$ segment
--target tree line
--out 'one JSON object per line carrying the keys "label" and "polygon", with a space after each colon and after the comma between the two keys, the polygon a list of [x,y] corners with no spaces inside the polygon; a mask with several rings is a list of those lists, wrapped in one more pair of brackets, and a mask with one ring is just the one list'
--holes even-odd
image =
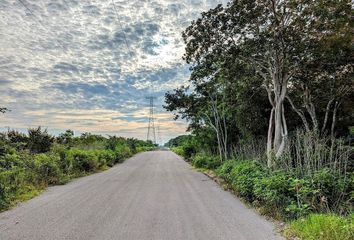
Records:
{"label": "tree line", "polygon": [[188,84],[166,93],[164,109],[174,113],[176,119],[181,118],[187,120],[190,134],[171,139],[166,145],[194,166],[218,178],[220,182],[268,216],[290,222],[286,228],[285,235],[290,239],[353,239],[354,153],[353,149],[354,129],[353,22],[353,6],[350,0],[320,0],[316,1],[302,0],[234,0],[225,5],[220,5],[203,13],[183,31],[183,38],[186,45],[184,59],[190,66],[191,75]]}
{"label": "tree line", "polygon": [[271,0],[236,0],[202,13],[200,18],[194,21],[183,33],[183,38],[186,45],[184,59],[190,66],[191,74],[189,83],[165,94],[166,109],[175,113],[175,117],[187,119],[189,123],[189,129],[210,151],[219,155],[221,159],[227,159],[232,153],[233,148],[252,139],[264,139],[268,167],[272,167],[285,154],[298,128],[311,133],[318,138],[329,138],[332,143],[336,138],[348,136],[354,124],[353,38],[352,3],[348,0],[324,1],[292,0],[287,1]]}

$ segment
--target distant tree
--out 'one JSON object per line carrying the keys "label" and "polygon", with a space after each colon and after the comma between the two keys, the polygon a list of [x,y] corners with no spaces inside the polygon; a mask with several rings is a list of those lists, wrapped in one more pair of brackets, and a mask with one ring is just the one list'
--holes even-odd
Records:
{"label": "distant tree", "polygon": [[57,139],[58,143],[65,144],[69,146],[70,147],[72,146],[73,142],[74,132],[71,130],[69,129],[67,130],[63,133],[59,134],[58,138]]}
{"label": "distant tree", "polygon": [[227,158],[231,150],[238,142],[240,138],[250,138],[256,135],[259,137],[266,134],[268,112],[270,112],[269,104],[263,99],[266,99],[266,93],[260,90],[262,86],[262,81],[249,66],[241,63],[232,63],[227,62],[219,65],[219,71],[211,77],[200,78],[199,76],[203,75],[205,70],[201,68],[192,72],[190,84],[188,87],[181,87],[165,94],[165,109],[174,113],[176,118],[180,118],[188,120],[189,124],[189,130],[206,146],[214,152],[213,145],[217,145],[219,157]]}
{"label": "distant tree", "polygon": [[47,129],[43,130],[39,127],[37,128],[32,128],[28,129],[28,141],[27,146],[31,153],[44,153],[49,151],[54,141],[54,137],[48,134]]}

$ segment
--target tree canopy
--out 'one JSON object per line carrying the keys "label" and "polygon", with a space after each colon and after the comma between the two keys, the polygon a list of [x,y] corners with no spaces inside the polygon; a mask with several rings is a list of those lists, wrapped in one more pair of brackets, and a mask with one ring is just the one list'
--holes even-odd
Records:
{"label": "tree canopy", "polygon": [[186,44],[185,60],[191,67],[190,86],[184,86],[166,94],[166,109],[176,113],[176,117],[186,118],[190,122],[189,129],[200,135],[202,131],[209,132],[223,155],[240,139],[249,136],[263,136],[267,138],[268,166],[272,165],[272,156],[281,156],[287,144],[289,132],[300,127],[323,134],[330,134],[334,137],[336,133],[344,134],[353,123],[353,106],[353,82],[353,48],[351,30],[353,26],[351,19],[352,13],[351,0],[325,1],[292,0],[288,1],[276,0],[233,0],[225,6],[219,5],[215,8],[201,14],[200,18],[194,21],[183,33],[183,38]]}

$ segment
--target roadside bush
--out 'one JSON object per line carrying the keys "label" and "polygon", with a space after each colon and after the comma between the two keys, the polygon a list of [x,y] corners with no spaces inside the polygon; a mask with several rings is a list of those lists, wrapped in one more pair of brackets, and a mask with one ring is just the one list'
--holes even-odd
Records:
{"label": "roadside bush", "polygon": [[70,155],[70,151],[66,146],[59,144],[54,144],[52,148],[51,153],[52,155],[56,155],[59,160],[58,161],[58,165],[64,175],[70,175],[73,171],[73,159]]}
{"label": "roadside bush", "polygon": [[[254,194],[257,200],[263,204],[267,205],[267,210],[271,211],[275,210],[281,212],[282,215],[285,215],[286,213],[285,209],[293,202],[294,198],[291,189],[291,177],[287,173],[280,171],[276,172],[272,172],[271,174],[265,174],[261,177],[254,180]],[[272,214],[276,214],[274,211]]]}
{"label": "roadside bush", "polygon": [[58,158],[54,155],[39,154],[34,157],[35,168],[35,172],[36,172],[38,177],[38,181],[42,184],[56,184],[60,182],[60,176],[61,174],[60,169],[58,165],[59,158]]}
{"label": "roadside bush", "polygon": [[10,170],[1,170],[0,173],[0,209],[4,209],[8,207],[10,203],[9,198],[9,194],[13,183],[10,183],[9,179],[10,177],[8,176],[12,173],[11,172]]}
{"label": "roadside bush", "polygon": [[290,239],[311,240],[336,240],[334,239],[343,240],[350,240],[354,239],[354,214],[347,217],[343,217],[335,215],[329,214],[312,214],[305,218],[299,219],[291,223],[285,231],[286,237]]}
{"label": "roadside bush", "polygon": [[110,167],[117,163],[122,162],[134,153],[148,149],[152,149],[155,145],[151,142],[131,138],[115,137],[108,139],[102,136],[85,133],[79,137],[75,137],[72,131],[67,131],[59,136],[54,144],[54,138],[39,127],[37,129],[28,129],[28,135],[15,131],[9,131],[4,133],[0,133],[0,211],[4,210],[20,201],[29,199],[36,195],[48,185],[57,184],[63,184],[69,181],[70,179]]}
{"label": "roadside bush", "polygon": [[198,155],[197,155],[192,158],[192,163],[194,167],[201,168],[209,169],[213,170],[219,167],[221,164],[222,163],[219,158],[217,158],[212,156]]}
{"label": "roadside bush", "polygon": [[105,148],[113,151],[115,150],[116,146],[121,144],[124,143],[122,138],[115,136],[108,136],[110,137],[106,140],[105,147]]}
{"label": "roadside bush", "polygon": [[98,165],[99,167],[97,155],[95,155],[92,151],[88,150],[71,149],[68,153],[68,157],[73,164],[73,170],[77,172],[77,173],[84,172],[92,172],[98,170]]}
{"label": "roadside bush", "polygon": [[311,181],[312,188],[316,190],[312,196],[313,200],[313,208],[317,211],[327,212],[334,211],[347,214],[350,210],[349,203],[351,199],[350,192],[354,190],[353,181],[353,174],[351,179],[350,175],[348,175],[345,178],[340,174],[336,171],[332,171],[331,169],[325,168],[314,173],[309,180]]}
{"label": "roadside bush", "polygon": [[312,204],[313,202],[313,196],[317,190],[312,188],[309,180],[305,179],[291,178],[290,184],[291,196],[293,196],[293,201],[287,206],[285,210],[286,210],[288,214],[287,217],[289,218],[296,219],[302,216],[304,216],[310,213]]}
{"label": "roadside bush", "polygon": [[112,167],[116,162],[116,157],[114,152],[110,150],[97,150],[96,153],[98,157],[99,167],[101,169],[107,166]]}
{"label": "roadside bush", "polygon": [[217,177],[218,176],[224,179],[225,181],[230,183],[231,181],[231,172],[233,169],[236,163],[236,161],[234,160],[229,160],[225,162],[216,170]]}
{"label": "roadside bush", "polygon": [[[184,151],[182,146],[178,146],[180,147],[175,147],[171,148],[172,151],[178,155],[184,157]],[[186,158],[185,160],[187,160]]]}
{"label": "roadside bush", "polygon": [[23,161],[18,154],[14,153],[12,154],[7,154],[2,157],[0,157],[0,170],[3,169],[10,169],[14,166],[22,166],[24,165]]}
{"label": "roadside bush", "polygon": [[252,202],[255,198],[254,189],[255,182],[257,178],[261,178],[265,175],[266,171],[265,170],[262,166],[257,163],[253,161],[240,161],[234,166],[230,174],[231,184],[232,188],[237,192],[241,195],[240,196],[244,197]]}
{"label": "roadside bush", "polygon": [[14,148],[17,150],[23,150],[26,148],[28,141],[28,137],[24,134],[18,131],[14,130],[8,130],[7,132],[1,133],[1,148],[4,148],[5,151],[9,149],[10,148]]}
{"label": "roadside bush", "polygon": [[185,160],[189,162],[192,161],[193,157],[197,154],[197,150],[196,150],[195,146],[188,144],[185,145],[176,147],[174,147],[171,149],[172,151],[180,156],[182,156],[184,159]]}
{"label": "roadside bush", "polygon": [[140,146],[136,147],[136,149],[135,153],[137,153],[147,151],[151,151],[155,149],[157,147],[147,146]]}
{"label": "roadside bush", "polygon": [[33,184],[29,180],[28,172],[26,169],[19,167],[15,166],[10,169],[6,170],[1,170],[0,173],[0,210],[5,209],[12,205],[15,200],[23,198],[21,195],[26,194],[27,188]]}
{"label": "roadside bush", "polygon": [[132,156],[132,153],[128,145],[124,144],[120,144],[115,147],[114,151],[116,158],[116,162],[114,163],[119,163],[125,161],[123,160],[129,157]]}
{"label": "roadside bush", "polygon": [[[286,171],[273,171],[266,168],[254,161],[244,161],[230,160],[223,163],[216,171],[217,175],[230,184],[234,191],[251,202],[261,206],[267,212],[285,219],[295,219],[312,213],[335,212],[341,214],[349,214],[353,209],[352,203],[353,197],[353,193],[354,174],[348,175],[345,179],[337,172],[327,169],[320,170],[311,175],[302,178],[298,178],[293,174]],[[200,157],[196,157],[193,163],[199,166],[207,167],[207,160]]]}
{"label": "roadside bush", "polygon": [[188,142],[186,143],[182,146],[183,150],[183,154],[184,158],[188,159],[188,160],[190,159],[197,154],[197,148],[192,142]]}

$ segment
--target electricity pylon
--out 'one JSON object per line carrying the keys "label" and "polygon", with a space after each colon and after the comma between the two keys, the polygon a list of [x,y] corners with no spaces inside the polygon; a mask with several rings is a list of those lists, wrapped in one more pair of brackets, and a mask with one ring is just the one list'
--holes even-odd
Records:
{"label": "electricity pylon", "polygon": [[161,134],[160,125],[158,122],[157,129],[158,141],[159,145],[162,145],[162,139]]}
{"label": "electricity pylon", "polygon": [[156,143],[156,131],[155,126],[154,109],[154,99],[156,99],[156,97],[155,97],[150,96],[145,98],[148,99],[150,104],[149,109],[149,122],[148,127],[147,140],[151,140],[155,145]]}

